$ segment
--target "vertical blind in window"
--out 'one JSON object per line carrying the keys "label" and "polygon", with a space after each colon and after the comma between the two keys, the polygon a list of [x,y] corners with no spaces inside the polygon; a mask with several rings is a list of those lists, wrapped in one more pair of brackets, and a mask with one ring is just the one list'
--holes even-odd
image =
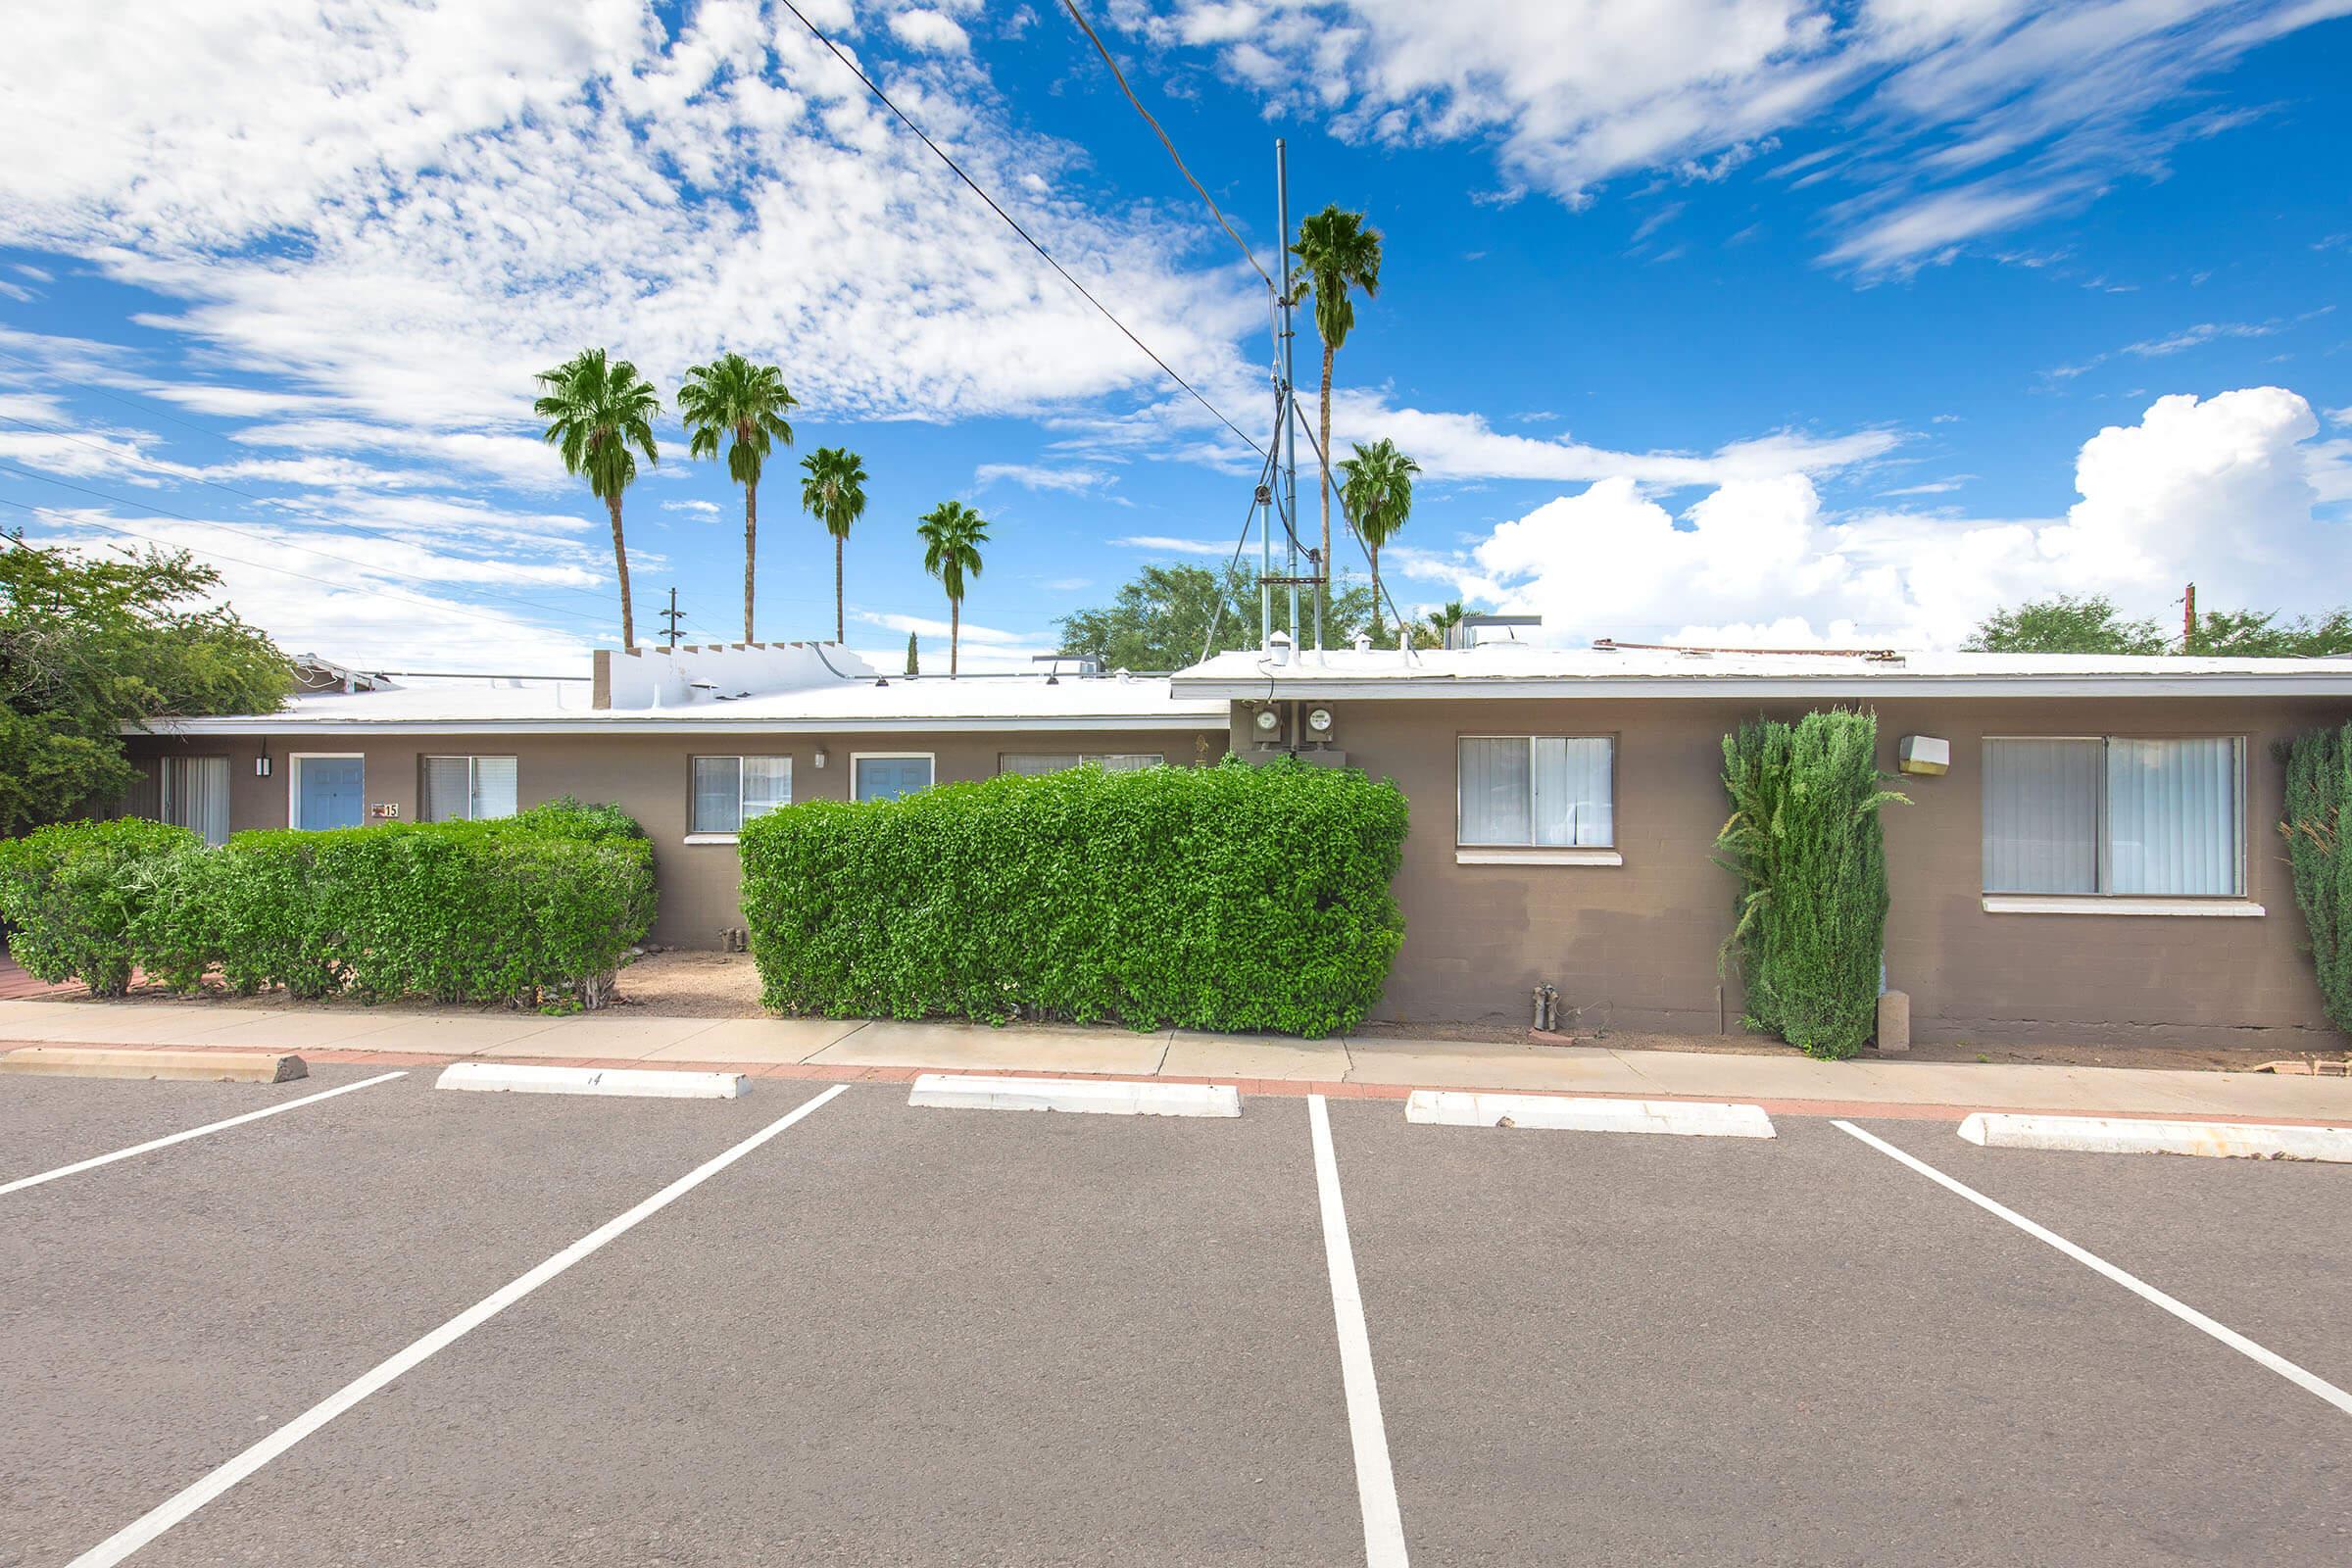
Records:
{"label": "vertical blind in window", "polygon": [[789,757],[699,757],[692,760],[692,801],[690,831],[698,833],[735,833],[746,822],[791,802]]}
{"label": "vertical blind in window", "polygon": [[224,844],[229,832],[229,760],[223,757],[161,759],[158,776],[159,819],[197,831],[210,847]]}
{"label": "vertical blind in window", "polygon": [[1463,738],[1459,743],[1460,844],[1607,847],[1613,846],[1612,742],[1604,738],[1517,736]]}
{"label": "vertical blind in window", "polygon": [[516,809],[517,766],[514,757],[428,757],[423,760],[421,821],[481,820],[514,815]]}
{"label": "vertical blind in window", "polygon": [[2237,895],[2243,891],[2240,849],[2242,746],[2236,738],[2171,739],[1992,739],[1984,743],[1983,865],[1985,892],[2193,897]]}

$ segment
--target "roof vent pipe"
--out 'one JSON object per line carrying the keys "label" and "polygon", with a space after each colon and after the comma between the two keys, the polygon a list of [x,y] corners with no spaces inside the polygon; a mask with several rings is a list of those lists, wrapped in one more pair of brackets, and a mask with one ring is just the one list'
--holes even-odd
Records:
{"label": "roof vent pipe", "polygon": [[1279,667],[1288,666],[1291,662],[1293,650],[1293,640],[1287,632],[1277,630],[1268,640],[1267,646],[1268,662]]}
{"label": "roof vent pipe", "polygon": [[1360,654],[1370,652],[1372,645],[1371,637],[1368,632],[1358,632],[1353,641],[1354,651]]}

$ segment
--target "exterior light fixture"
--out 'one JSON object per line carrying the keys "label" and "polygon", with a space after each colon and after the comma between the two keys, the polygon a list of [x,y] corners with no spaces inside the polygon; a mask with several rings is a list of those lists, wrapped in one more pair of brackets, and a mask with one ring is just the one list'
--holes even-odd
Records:
{"label": "exterior light fixture", "polygon": [[258,756],[255,762],[255,777],[267,778],[272,776],[273,766],[272,760],[265,747]]}
{"label": "exterior light fixture", "polygon": [[819,745],[813,752],[813,765],[820,770],[827,766],[828,755],[825,749]]}
{"label": "exterior light fixture", "polygon": [[1333,715],[1328,709],[1318,708],[1309,711],[1306,717],[1307,726],[1318,735],[1327,735],[1333,726]]}

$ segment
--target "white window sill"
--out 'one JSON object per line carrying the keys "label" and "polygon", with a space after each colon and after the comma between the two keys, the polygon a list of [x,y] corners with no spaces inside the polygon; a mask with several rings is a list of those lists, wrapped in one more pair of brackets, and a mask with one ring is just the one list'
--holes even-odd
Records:
{"label": "white window sill", "polygon": [[731,832],[694,832],[685,835],[683,842],[688,845],[733,845],[739,842],[738,834]]}
{"label": "white window sill", "polygon": [[1984,912],[2129,916],[2260,917],[2268,912],[2262,905],[2239,899],[2038,895],[1985,895],[1983,900]]}
{"label": "white window sill", "polygon": [[1552,865],[1622,866],[1624,858],[1614,849],[1565,846],[1487,847],[1456,846],[1456,864],[1475,865]]}

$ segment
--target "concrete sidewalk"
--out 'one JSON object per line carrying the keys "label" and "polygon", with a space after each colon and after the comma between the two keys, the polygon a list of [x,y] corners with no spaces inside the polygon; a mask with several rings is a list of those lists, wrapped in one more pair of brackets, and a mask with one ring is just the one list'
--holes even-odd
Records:
{"label": "concrete sidewalk", "polygon": [[1239,1083],[1246,1093],[1323,1093],[1349,1098],[1394,1098],[1417,1088],[1479,1089],[1657,1099],[1740,1100],[1793,1114],[1959,1116],[1980,1109],[2352,1124],[2352,1080],[2228,1072],[1915,1062],[1873,1057],[1827,1063],[1797,1055],[1753,1055],[1381,1038],[1313,1042],[1274,1037],[805,1018],[712,1019],[627,1012],[551,1018],[532,1014],[454,1014],[357,1009],[0,1000],[0,1051],[22,1043],[295,1050],[313,1060],[431,1062],[467,1057],[595,1064],[731,1068],[763,1076],[831,1080],[906,1078],[923,1071],[1017,1072]]}

